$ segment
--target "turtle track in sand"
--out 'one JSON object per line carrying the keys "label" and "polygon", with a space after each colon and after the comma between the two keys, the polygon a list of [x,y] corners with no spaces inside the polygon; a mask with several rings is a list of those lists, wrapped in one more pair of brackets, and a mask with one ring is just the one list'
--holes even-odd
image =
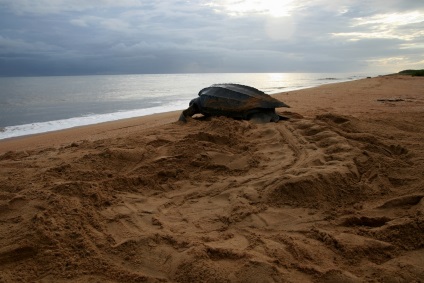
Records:
{"label": "turtle track in sand", "polygon": [[[295,118],[285,122],[256,125],[246,121],[237,121],[225,118],[213,118],[209,121],[190,120],[186,125],[172,124],[117,139],[75,143],[64,147],[31,152],[9,152],[0,156],[0,160],[8,175],[2,181],[4,188],[0,195],[1,235],[3,247],[0,253],[0,268],[4,282],[16,276],[25,280],[54,281],[59,278],[84,281],[95,280],[137,282],[141,281],[214,282],[314,282],[357,282],[371,278],[384,280],[391,277],[419,280],[424,273],[415,254],[423,245],[423,190],[409,194],[406,188],[423,186],[416,176],[418,163],[408,149],[383,136],[366,133],[369,125],[355,118],[327,114],[313,118]],[[363,269],[363,262],[368,262],[370,267]],[[404,174],[403,183],[397,174]]]}

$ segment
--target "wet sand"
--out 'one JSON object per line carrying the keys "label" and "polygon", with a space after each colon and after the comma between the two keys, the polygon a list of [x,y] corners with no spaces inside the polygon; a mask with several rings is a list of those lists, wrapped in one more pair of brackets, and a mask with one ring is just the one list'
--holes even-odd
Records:
{"label": "wet sand", "polygon": [[268,282],[422,282],[424,276],[424,77],[385,76],[375,78],[328,85],[275,95],[279,99],[290,105],[290,109],[278,109],[291,120],[260,125],[221,117],[206,119],[191,119],[185,124],[177,122],[179,111],[0,141],[0,282]]}

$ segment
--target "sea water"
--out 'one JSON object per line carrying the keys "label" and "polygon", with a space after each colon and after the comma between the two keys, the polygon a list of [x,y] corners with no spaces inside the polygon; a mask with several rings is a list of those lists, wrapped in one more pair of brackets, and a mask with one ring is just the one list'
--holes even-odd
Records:
{"label": "sea water", "polygon": [[200,90],[215,83],[234,83],[250,85],[270,94],[317,86],[322,84],[361,79],[371,74],[350,74],[340,73],[334,74],[312,73],[228,73],[217,74],[156,74],[122,75],[68,76],[44,77],[8,77],[0,78],[0,139],[8,138],[51,131],[92,124],[183,109],[187,108],[190,100],[196,97]]}

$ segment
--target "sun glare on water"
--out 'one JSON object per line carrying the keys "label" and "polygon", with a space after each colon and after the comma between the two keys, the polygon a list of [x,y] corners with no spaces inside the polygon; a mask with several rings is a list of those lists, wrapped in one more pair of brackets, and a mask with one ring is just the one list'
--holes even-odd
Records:
{"label": "sun glare on water", "polygon": [[213,1],[213,4],[209,5],[224,9],[228,13],[235,16],[240,16],[248,14],[264,14],[275,17],[280,17],[289,16],[291,11],[294,7],[294,0],[223,0],[219,1]]}

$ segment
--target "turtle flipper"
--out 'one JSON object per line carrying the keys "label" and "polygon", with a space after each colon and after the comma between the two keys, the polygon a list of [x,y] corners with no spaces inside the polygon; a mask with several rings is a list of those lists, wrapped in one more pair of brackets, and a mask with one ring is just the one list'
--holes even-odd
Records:
{"label": "turtle flipper", "polygon": [[249,113],[246,118],[246,120],[249,120],[255,123],[260,124],[272,122],[277,122],[280,120],[280,116],[275,113],[275,110],[270,110],[272,109],[266,110],[259,110],[255,109],[257,110],[251,111],[254,113]]}
{"label": "turtle flipper", "polygon": [[279,120],[284,121],[285,120],[289,120],[290,118],[285,116],[277,115],[279,116]]}
{"label": "turtle flipper", "polygon": [[187,122],[186,118],[183,113],[182,113],[179,118],[178,121],[180,121],[186,123]]}
{"label": "turtle flipper", "polygon": [[182,112],[179,118],[179,121],[184,122],[184,123],[187,122],[187,117],[190,117],[200,112],[196,104],[194,103],[190,105],[189,108],[188,108]]}
{"label": "turtle flipper", "polygon": [[248,120],[258,124],[261,124],[270,122],[271,118],[268,114],[269,113],[263,113],[259,112],[250,116]]}

